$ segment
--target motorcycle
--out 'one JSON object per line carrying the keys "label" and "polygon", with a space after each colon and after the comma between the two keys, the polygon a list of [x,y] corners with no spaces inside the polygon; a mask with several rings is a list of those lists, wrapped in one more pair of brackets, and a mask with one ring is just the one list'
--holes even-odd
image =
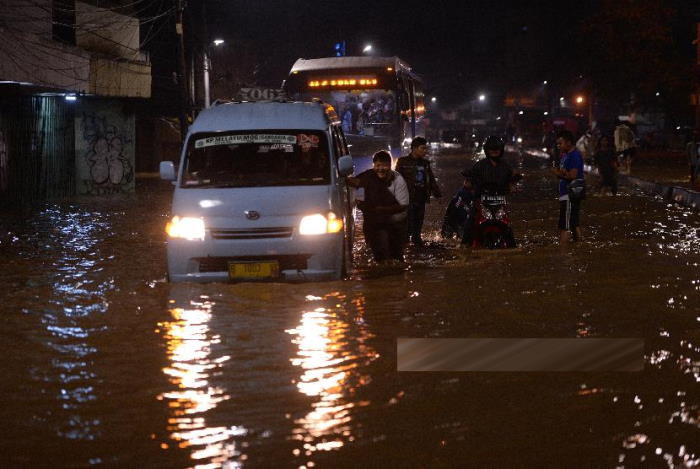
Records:
{"label": "motorcycle", "polygon": [[516,244],[512,228],[511,228],[505,195],[485,192],[475,203],[475,214],[472,241],[472,246],[476,248],[483,247],[490,249],[515,248]]}

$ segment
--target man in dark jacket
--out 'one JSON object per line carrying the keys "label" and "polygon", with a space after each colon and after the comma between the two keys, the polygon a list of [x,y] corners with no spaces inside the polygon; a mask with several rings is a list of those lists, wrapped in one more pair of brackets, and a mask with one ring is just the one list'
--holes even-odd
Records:
{"label": "man in dark jacket", "polygon": [[354,187],[362,187],[364,191],[364,200],[358,201],[357,206],[363,213],[363,230],[366,242],[373,254],[375,261],[382,262],[391,259],[398,261],[403,261],[403,250],[405,242],[406,224],[406,211],[409,201],[408,189],[401,175],[391,169],[391,155],[385,151],[378,151],[373,158],[373,168],[362,173],[355,177],[347,177],[348,184]]}
{"label": "man in dark jacket", "polygon": [[511,184],[517,181],[518,176],[515,176],[511,168],[504,160],[505,145],[502,139],[496,136],[489,136],[484,143],[484,150],[486,157],[474,164],[469,172],[477,197],[481,196],[485,192],[489,192],[502,195],[509,193]]}
{"label": "man in dark jacket", "polygon": [[425,204],[428,203],[431,195],[438,198],[442,195],[436,180],[431,170],[430,163],[425,157],[427,153],[427,140],[422,137],[417,137],[412,140],[410,154],[399,159],[396,166],[396,171],[402,175],[408,187],[410,200],[408,212],[408,232],[412,243],[418,246],[422,245],[421,233],[425,214]]}
{"label": "man in dark jacket", "polygon": [[[500,137],[492,135],[487,138],[484,143],[484,152],[486,157],[478,161],[468,170],[463,171],[462,175],[470,179],[475,199],[480,198],[485,193],[497,195],[504,195],[509,193],[513,184],[520,180],[522,176],[514,173],[511,167],[504,161],[505,143]],[[465,227],[461,244],[470,245],[475,238],[475,218],[476,214],[473,209],[471,215]]]}

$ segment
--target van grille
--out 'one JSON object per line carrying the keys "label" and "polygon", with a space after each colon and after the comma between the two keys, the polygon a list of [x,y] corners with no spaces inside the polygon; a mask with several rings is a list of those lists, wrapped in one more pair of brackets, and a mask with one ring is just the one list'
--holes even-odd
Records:
{"label": "van grille", "polygon": [[268,227],[264,228],[240,229],[214,229],[210,231],[212,238],[217,239],[231,240],[236,239],[254,239],[277,238],[288,238],[292,236],[293,231],[293,227]]}
{"label": "van grille", "polygon": [[245,262],[258,261],[262,262],[269,261],[278,261],[280,270],[303,270],[307,269],[307,262],[312,254],[299,254],[295,255],[281,255],[259,256],[216,257],[210,257],[194,258],[199,264],[199,272],[227,272],[229,262]]}

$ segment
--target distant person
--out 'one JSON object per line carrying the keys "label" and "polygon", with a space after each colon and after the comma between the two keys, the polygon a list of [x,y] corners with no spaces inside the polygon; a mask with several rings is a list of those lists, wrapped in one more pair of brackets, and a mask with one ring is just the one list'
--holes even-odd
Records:
{"label": "distant person", "polygon": [[431,195],[440,198],[442,194],[431,169],[430,162],[425,158],[428,152],[426,139],[422,137],[415,137],[411,144],[411,152],[406,156],[399,158],[395,169],[403,176],[409,190],[410,200],[408,215],[408,232],[411,242],[417,246],[422,246],[423,242],[421,233],[424,220],[425,204],[429,202]]}
{"label": "distant person", "polygon": [[403,252],[406,235],[406,213],[409,203],[409,193],[403,177],[397,172],[391,170],[391,155],[385,151],[379,151],[373,155],[373,168],[362,173],[355,177],[347,177],[348,182],[351,186],[364,188],[364,200],[358,202],[358,207],[363,213],[363,231],[366,242],[373,254],[374,260],[379,263],[392,259],[400,262],[403,261]]}
{"label": "distant person", "polygon": [[581,199],[570,197],[569,192],[569,184],[575,180],[580,180],[584,179],[583,158],[575,146],[575,139],[571,131],[565,130],[559,133],[557,143],[559,150],[562,154],[558,167],[553,167],[552,171],[559,179],[558,189],[560,210],[559,217],[560,245],[566,244],[570,238],[570,233],[573,233],[573,241],[583,240],[580,224],[580,213]]}
{"label": "distant person", "polygon": [[352,110],[348,105],[342,115],[342,126],[343,132],[347,134],[352,133],[353,129],[353,121]]}
{"label": "distant person", "polygon": [[691,186],[695,183],[698,176],[699,169],[700,143],[700,131],[694,129],[691,139],[688,143],[686,147],[686,153],[687,153],[690,170],[690,182]]}
{"label": "distant person", "polygon": [[632,162],[635,155],[636,149],[635,137],[634,133],[630,127],[626,122],[621,121],[614,131],[614,136],[615,150],[621,157],[621,161],[625,174],[630,174]]}
{"label": "distant person", "polygon": [[592,161],[597,152],[597,148],[601,135],[601,134],[594,121],[592,126],[586,130],[586,131],[579,139],[576,144],[576,147],[582,155],[585,161]]}
{"label": "distant person", "polygon": [[601,195],[605,194],[606,188],[610,188],[612,195],[616,195],[618,185],[617,178],[618,164],[616,156],[609,137],[604,135],[600,138],[597,146],[598,150],[594,157],[594,161],[597,167],[601,179],[600,190]]}

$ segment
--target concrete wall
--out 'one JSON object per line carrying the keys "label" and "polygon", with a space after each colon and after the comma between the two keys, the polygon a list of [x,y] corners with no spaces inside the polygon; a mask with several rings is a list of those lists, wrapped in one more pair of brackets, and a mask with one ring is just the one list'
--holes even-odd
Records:
{"label": "concrete wall", "polygon": [[[40,7],[27,7],[28,14],[20,21],[9,21],[6,26],[0,28],[0,81],[10,81],[23,82],[53,88],[59,88],[74,91],[87,92],[90,69],[90,54],[84,51],[52,40],[50,6],[47,13]],[[0,19],[8,14],[6,10],[0,15]]]}
{"label": "concrete wall", "polygon": [[75,131],[76,175],[76,193],[81,194],[104,195],[119,193],[133,192],[135,188],[134,176],[135,160],[135,114],[125,111],[120,101],[110,100],[82,100],[76,112]]}
{"label": "concrete wall", "polygon": [[77,47],[66,45],[52,39],[51,0],[17,0],[6,9],[0,6],[0,81],[21,82],[41,87],[113,97],[128,97],[149,98],[151,94],[151,68],[147,55],[139,51],[139,20],[80,2],[76,2],[76,39]]}
{"label": "concrete wall", "polygon": [[151,98],[151,67],[145,64],[130,62],[117,62],[112,60],[99,57],[93,57],[90,63],[90,93],[102,96],[114,96],[147,98]]}
{"label": "concrete wall", "polygon": [[139,19],[80,2],[76,2],[76,46],[94,52],[100,52],[112,56],[122,57],[133,60],[144,60],[139,51]]}
{"label": "concrete wall", "polygon": [[9,18],[9,27],[16,26],[17,30],[38,35],[49,40],[52,36],[52,8],[53,0],[8,0],[0,2],[0,7],[3,10],[1,16]]}

